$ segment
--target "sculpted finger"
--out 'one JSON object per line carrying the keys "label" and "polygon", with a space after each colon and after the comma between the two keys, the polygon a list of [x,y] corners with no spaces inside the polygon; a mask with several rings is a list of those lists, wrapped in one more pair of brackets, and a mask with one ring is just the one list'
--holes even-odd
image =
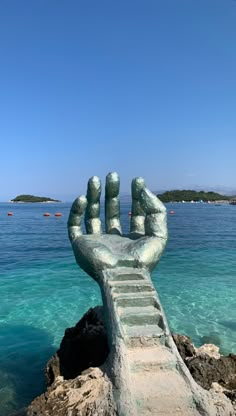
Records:
{"label": "sculpted finger", "polygon": [[85,222],[86,230],[88,234],[101,234],[102,232],[101,222],[100,217],[100,203],[101,187],[101,183],[100,179],[96,176],[94,176],[89,179],[88,183],[87,192],[87,200],[88,202],[85,215]]}
{"label": "sculpted finger", "polygon": [[136,258],[139,267],[143,267],[152,270],[158,262],[165,248],[166,244],[166,240],[161,238],[152,237],[144,236],[135,241],[133,245],[132,252],[133,256]]}
{"label": "sculpted finger", "polygon": [[141,204],[140,197],[141,199],[141,193],[145,186],[145,183],[143,178],[139,177],[133,179],[131,187],[132,195],[132,204],[131,215],[130,232],[133,233],[145,234],[145,230],[144,226],[145,218],[144,212],[142,207]]}
{"label": "sculpted finger", "polygon": [[80,197],[76,199],[72,205],[69,216],[67,226],[68,224],[68,232],[69,238],[71,242],[82,235],[83,233],[81,225],[81,220],[87,205],[87,200],[85,196],[80,196]]}
{"label": "sculpted finger", "polygon": [[106,232],[110,234],[121,234],[120,215],[120,211],[119,192],[120,182],[119,177],[117,173],[109,173],[106,178],[105,199],[105,214]]}
{"label": "sculpted finger", "polygon": [[150,236],[158,237],[167,240],[168,234],[167,228],[166,209],[163,203],[151,192],[145,187],[141,192],[141,205],[146,215],[145,220],[145,235]]}

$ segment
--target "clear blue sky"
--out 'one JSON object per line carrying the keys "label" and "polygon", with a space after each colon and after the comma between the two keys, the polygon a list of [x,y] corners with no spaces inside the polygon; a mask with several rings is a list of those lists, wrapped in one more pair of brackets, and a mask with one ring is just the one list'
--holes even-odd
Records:
{"label": "clear blue sky", "polygon": [[87,179],[94,174],[104,178],[107,172],[115,170],[120,174],[122,183],[121,192],[128,192],[133,176],[143,176],[152,190],[196,187],[231,187],[236,189],[236,0],[93,0],[1,0],[0,9],[0,201],[5,201],[21,193],[49,196],[69,200],[86,191]]}

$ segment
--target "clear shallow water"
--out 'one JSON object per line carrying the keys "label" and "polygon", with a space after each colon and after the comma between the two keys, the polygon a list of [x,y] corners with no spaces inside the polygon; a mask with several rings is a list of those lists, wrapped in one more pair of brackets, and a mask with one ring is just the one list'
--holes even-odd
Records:
{"label": "clear shallow water", "polygon": [[[101,303],[100,293],[96,284],[76,265],[67,236],[66,224],[71,204],[2,204],[0,206],[0,350],[0,416],[7,416],[13,411],[27,404],[44,389],[44,378],[43,371],[47,360],[57,349],[66,328],[75,324],[89,307]],[[168,246],[164,255],[153,274],[153,280],[159,294],[172,331],[190,335],[197,345],[207,342],[213,342],[220,346],[222,353],[236,352],[236,206],[218,206],[203,204],[167,204],[168,216],[169,238]],[[122,202],[122,224],[127,232],[129,219],[130,203]],[[54,212],[62,212],[63,216],[58,218],[54,217]],[[43,217],[43,212],[51,212],[52,216],[47,218]],[[7,211],[13,211],[13,217],[7,217]],[[168,213],[174,208],[174,216]]]}

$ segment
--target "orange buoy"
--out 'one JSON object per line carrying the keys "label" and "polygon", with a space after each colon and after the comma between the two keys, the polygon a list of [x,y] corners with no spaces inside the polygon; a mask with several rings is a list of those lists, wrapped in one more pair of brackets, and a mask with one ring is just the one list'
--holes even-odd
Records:
{"label": "orange buoy", "polygon": [[7,216],[8,215],[9,216],[13,216],[13,212],[8,212]]}
{"label": "orange buoy", "polygon": [[43,216],[48,217],[52,214],[49,213],[44,213]]}
{"label": "orange buoy", "polygon": [[58,212],[56,214],[55,212],[55,217],[59,217],[62,216],[62,213]]}
{"label": "orange buoy", "polygon": [[132,214],[132,212],[129,212],[128,215],[131,216]]}
{"label": "orange buoy", "polygon": [[170,214],[174,214],[175,213],[173,209],[172,211],[171,209]]}

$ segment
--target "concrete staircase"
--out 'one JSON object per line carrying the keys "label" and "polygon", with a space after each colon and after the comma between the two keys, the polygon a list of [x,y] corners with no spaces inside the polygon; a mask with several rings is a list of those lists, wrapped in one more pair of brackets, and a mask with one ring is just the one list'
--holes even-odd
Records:
{"label": "concrete staircase", "polygon": [[[156,291],[150,279],[149,275],[145,270],[120,268],[105,274],[106,292],[106,298],[110,312],[117,328],[119,335],[124,341],[126,352],[126,358],[129,374],[130,391],[135,408],[135,415],[145,416],[150,415],[155,416],[168,415],[195,416],[199,415],[192,393],[191,384],[186,376],[186,368],[179,355],[169,331],[168,325]],[[122,416],[130,416],[123,413]]]}

